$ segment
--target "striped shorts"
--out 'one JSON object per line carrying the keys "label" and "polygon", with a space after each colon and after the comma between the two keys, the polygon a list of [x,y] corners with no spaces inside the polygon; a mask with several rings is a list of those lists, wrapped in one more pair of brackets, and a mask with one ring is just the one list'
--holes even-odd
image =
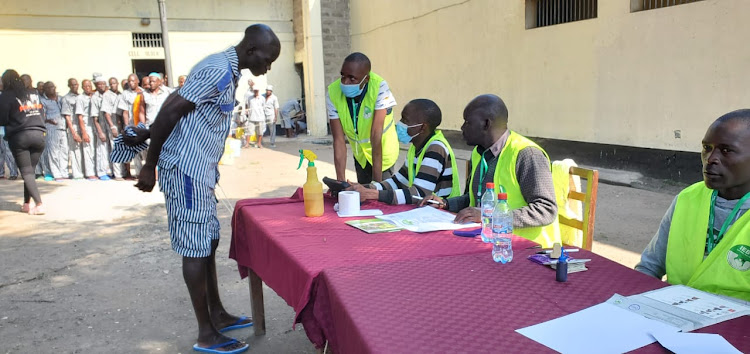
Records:
{"label": "striped shorts", "polygon": [[212,240],[218,240],[220,236],[220,229],[216,208],[217,200],[215,196],[213,187],[194,180],[174,167],[169,169],[160,168],[158,174],[160,187],[165,197],[168,220],[168,224],[173,250],[184,257],[193,257],[198,258],[210,256]]}

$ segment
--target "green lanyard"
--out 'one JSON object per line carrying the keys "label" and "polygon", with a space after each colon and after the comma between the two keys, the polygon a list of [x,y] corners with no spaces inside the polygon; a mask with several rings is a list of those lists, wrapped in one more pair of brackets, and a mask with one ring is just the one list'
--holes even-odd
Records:
{"label": "green lanyard", "polygon": [[710,254],[711,252],[721,240],[742,206],[750,197],[750,192],[744,195],[737,203],[725,220],[720,230],[718,235],[714,235],[713,229],[714,227],[714,211],[718,190],[713,190],[711,197],[711,206],[709,216],[707,235],[707,253]]}
{"label": "green lanyard", "polygon": [[488,164],[485,159],[485,153],[490,150],[488,149],[482,153],[481,158],[479,169],[479,181],[477,191],[477,197],[476,195],[477,201],[481,198],[481,196],[484,185],[484,177],[488,170]]}

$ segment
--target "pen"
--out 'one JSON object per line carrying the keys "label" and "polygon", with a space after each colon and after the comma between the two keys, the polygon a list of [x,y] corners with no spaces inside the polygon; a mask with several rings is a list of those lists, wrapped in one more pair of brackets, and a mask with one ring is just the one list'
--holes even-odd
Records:
{"label": "pen", "polygon": [[[549,254],[553,252],[553,250],[544,250],[537,252],[537,254]],[[580,250],[578,249],[564,249],[566,253],[577,252]]]}
{"label": "pen", "polygon": [[[431,200],[433,199],[427,201],[428,203],[433,204],[440,205],[441,203],[435,200]],[[417,200],[422,200],[425,198],[418,196],[412,196],[412,199]]]}

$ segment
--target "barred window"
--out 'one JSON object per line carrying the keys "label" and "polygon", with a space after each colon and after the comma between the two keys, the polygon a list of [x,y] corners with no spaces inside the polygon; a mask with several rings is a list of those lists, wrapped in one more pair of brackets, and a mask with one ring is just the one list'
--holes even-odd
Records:
{"label": "barred window", "polygon": [[134,48],[150,48],[163,47],[162,42],[162,33],[132,33],[132,43]]}
{"label": "barred window", "polygon": [[598,0],[526,0],[526,28],[528,29],[584,20],[589,19],[596,18],[598,10]]}
{"label": "barred window", "polygon": [[704,0],[631,0],[631,12],[636,12],[641,11],[650,10],[679,5],[702,1]]}

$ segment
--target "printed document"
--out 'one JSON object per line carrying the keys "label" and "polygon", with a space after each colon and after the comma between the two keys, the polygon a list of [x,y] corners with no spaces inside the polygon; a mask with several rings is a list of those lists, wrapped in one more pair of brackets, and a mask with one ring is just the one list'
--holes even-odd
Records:
{"label": "printed document", "polygon": [[457,224],[453,222],[455,215],[451,213],[428,206],[417,208],[408,211],[384,215],[376,216],[377,218],[389,221],[404,229],[415,232],[426,232],[444,230],[454,230],[466,228],[476,228],[482,225],[474,223]]}

